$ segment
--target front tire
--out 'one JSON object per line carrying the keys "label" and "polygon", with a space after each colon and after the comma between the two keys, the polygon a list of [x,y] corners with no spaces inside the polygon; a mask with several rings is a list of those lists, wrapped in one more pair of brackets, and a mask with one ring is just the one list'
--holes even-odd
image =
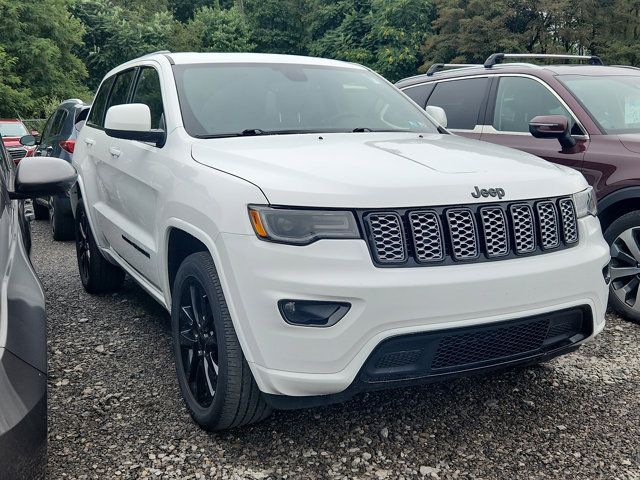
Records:
{"label": "front tire", "polygon": [[604,236],[611,247],[611,257],[610,272],[611,280],[609,301],[613,309],[626,319],[636,322],[640,322],[640,211],[633,211],[622,216],[614,221],[607,229]]}
{"label": "front tire", "polygon": [[76,249],[79,270],[81,279],[83,286],[88,293],[95,294],[112,292],[120,288],[124,282],[125,272],[119,267],[112,264],[104,258],[97,245],[88,220],[83,204],[81,202],[77,208],[75,219]]}
{"label": "front tire", "polygon": [[62,200],[55,196],[50,199],[50,207],[49,212],[53,239],[57,241],[65,241],[74,239],[74,223],[72,215],[64,215],[61,203]]}
{"label": "front tire", "polygon": [[39,204],[37,199],[34,198],[32,201],[34,213],[34,218],[37,220],[49,220],[49,210],[48,206]]}
{"label": "front tire", "polygon": [[241,349],[228,309],[213,260],[208,253],[200,252],[188,256],[179,267],[173,286],[171,319],[174,350],[179,387],[192,418],[206,430],[221,430],[258,422],[270,415],[271,409],[264,401]]}

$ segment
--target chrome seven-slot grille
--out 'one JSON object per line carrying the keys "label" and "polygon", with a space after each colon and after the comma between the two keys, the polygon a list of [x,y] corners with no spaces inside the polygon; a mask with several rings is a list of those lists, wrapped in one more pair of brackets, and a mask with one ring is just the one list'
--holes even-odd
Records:
{"label": "chrome seven-slot grille", "polygon": [[384,266],[409,266],[432,265],[463,261],[467,262],[493,260],[538,253],[570,247],[578,242],[578,228],[572,198],[561,198],[483,205],[425,208],[364,212],[362,217],[365,225],[374,262]]}

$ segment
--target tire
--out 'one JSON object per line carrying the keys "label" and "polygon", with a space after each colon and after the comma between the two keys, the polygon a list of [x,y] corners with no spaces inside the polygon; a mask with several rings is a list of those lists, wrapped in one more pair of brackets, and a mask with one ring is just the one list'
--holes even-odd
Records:
{"label": "tire", "polygon": [[73,216],[68,215],[64,215],[60,204],[61,200],[57,197],[51,197],[49,212],[53,239],[57,241],[62,241],[73,240],[75,237],[74,221]]}
{"label": "tire", "polygon": [[34,212],[34,218],[37,220],[48,220],[49,218],[49,210],[48,206],[46,206],[39,204],[37,199],[32,200]]}
{"label": "tire", "polygon": [[[208,253],[200,252],[188,256],[179,267],[173,286],[173,297],[171,315],[173,343],[178,383],[185,403],[194,421],[207,430],[222,430],[258,422],[269,416],[272,410],[265,402],[243,354],[231,319],[213,260]],[[200,322],[193,322],[194,318],[200,318]]]}
{"label": "tire", "polygon": [[89,293],[93,294],[108,293],[117,290],[122,286],[125,276],[125,272],[119,267],[111,263],[104,258],[97,245],[89,224],[88,219],[83,205],[81,202],[77,208],[75,220],[76,251],[80,276],[84,289]]}
{"label": "tire", "polygon": [[609,302],[613,309],[623,317],[634,322],[640,322],[640,211],[633,211],[618,218],[607,228],[604,235],[611,248],[611,256],[610,273],[611,277]]}

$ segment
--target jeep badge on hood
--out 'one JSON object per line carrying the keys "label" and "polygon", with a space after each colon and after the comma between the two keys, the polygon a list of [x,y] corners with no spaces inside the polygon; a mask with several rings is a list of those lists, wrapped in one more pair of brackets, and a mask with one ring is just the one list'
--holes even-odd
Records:
{"label": "jeep badge on hood", "polygon": [[475,186],[475,191],[470,194],[475,198],[480,198],[481,196],[486,198],[490,196],[493,197],[498,197],[498,199],[502,199],[505,195],[504,189],[500,188],[481,189],[477,186]]}

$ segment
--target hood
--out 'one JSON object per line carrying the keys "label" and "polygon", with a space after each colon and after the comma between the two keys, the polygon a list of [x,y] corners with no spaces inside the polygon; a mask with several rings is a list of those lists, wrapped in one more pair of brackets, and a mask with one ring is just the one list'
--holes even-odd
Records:
{"label": "hood", "polygon": [[19,141],[21,137],[10,137],[6,136],[8,137],[2,137],[2,140],[5,145],[5,147],[10,148],[19,147],[23,148],[27,148],[21,145]]}
{"label": "hood", "polygon": [[192,145],[192,156],[197,162],[245,179],[261,188],[270,203],[281,205],[363,208],[429,206],[498,201],[493,197],[472,197],[476,185],[480,189],[504,189],[503,201],[538,198],[571,194],[586,188],[586,182],[578,171],[555,165],[523,152],[453,135],[424,134],[422,139],[416,133],[336,133],[332,134],[280,135],[199,140]]}
{"label": "hood", "polygon": [[626,149],[635,153],[640,153],[640,134],[622,134],[618,136],[620,141]]}

